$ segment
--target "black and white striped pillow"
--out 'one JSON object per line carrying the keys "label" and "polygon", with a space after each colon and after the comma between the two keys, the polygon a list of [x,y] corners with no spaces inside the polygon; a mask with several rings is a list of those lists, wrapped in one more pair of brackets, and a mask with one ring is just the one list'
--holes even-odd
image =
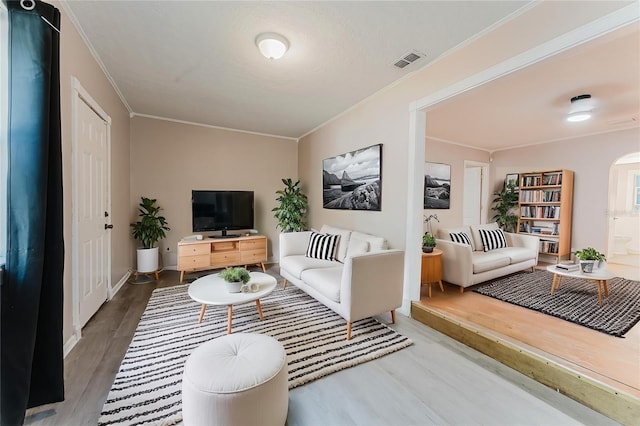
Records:
{"label": "black and white striped pillow", "polygon": [[479,229],[479,231],[483,247],[484,252],[507,247],[506,239],[504,233],[501,229],[491,230]]}
{"label": "black and white striped pillow", "polygon": [[466,233],[462,232],[458,233],[449,233],[450,239],[454,242],[466,244],[471,246],[471,242],[470,238]]}
{"label": "black and white striped pillow", "polygon": [[306,257],[327,260],[335,260],[335,254],[338,240],[340,236],[338,235],[316,233],[312,231],[306,253]]}

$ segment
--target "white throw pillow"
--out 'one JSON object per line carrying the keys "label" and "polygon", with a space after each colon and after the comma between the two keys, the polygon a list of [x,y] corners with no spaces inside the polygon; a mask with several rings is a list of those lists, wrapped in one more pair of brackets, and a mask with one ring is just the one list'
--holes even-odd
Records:
{"label": "white throw pillow", "polygon": [[360,239],[369,243],[369,251],[373,252],[385,250],[388,248],[387,242],[384,237],[379,237],[374,235],[353,231],[351,235],[352,238],[356,238]]}
{"label": "white throw pillow", "polygon": [[335,259],[343,263],[346,255],[349,239],[350,241],[351,232],[350,230],[334,227],[327,225],[322,225],[320,232],[326,234],[339,235],[340,237],[337,245]]}
{"label": "white throw pillow", "polygon": [[352,236],[349,242],[346,255],[347,258],[352,257],[356,255],[364,254],[369,252],[369,242]]}
{"label": "white throw pillow", "polygon": [[501,229],[492,230],[480,229],[479,232],[481,239],[483,247],[484,252],[507,247],[506,240],[504,233]]}
{"label": "white throw pillow", "polygon": [[337,243],[340,237],[339,235],[323,234],[312,232],[309,241],[308,247],[306,253],[306,257],[325,260],[335,260],[335,255]]}

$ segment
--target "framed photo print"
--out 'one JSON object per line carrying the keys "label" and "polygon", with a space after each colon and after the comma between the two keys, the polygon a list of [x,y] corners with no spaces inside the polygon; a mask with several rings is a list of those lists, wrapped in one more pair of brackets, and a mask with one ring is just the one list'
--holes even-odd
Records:
{"label": "framed photo print", "polygon": [[513,173],[515,174],[507,174],[505,180],[505,187],[510,184],[512,183],[516,187],[516,191],[519,184],[519,174],[517,173]]}
{"label": "framed photo print", "polygon": [[426,162],[425,165],[424,188],[424,209],[450,209],[450,203],[451,166],[447,164]]}
{"label": "framed photo print", "polygon": [[329,209],[364,210],[381,211],[381,160],[382,144],[372,146],[343,154],[323,160],[323,207]]}

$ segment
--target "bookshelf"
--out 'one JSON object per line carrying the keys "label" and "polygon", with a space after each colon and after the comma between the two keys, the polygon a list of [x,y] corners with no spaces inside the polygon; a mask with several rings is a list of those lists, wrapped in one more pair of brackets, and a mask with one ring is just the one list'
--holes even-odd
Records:
{"label": "bookshelf", "polygon": [[570,257],[571,251],[572,208],[574,172],[562,169],[548,171],[520,173],[519,178],[518,224],[517,229],[518,233],[533,235],[540,237],[539,254],[554,257],[556,262]]}

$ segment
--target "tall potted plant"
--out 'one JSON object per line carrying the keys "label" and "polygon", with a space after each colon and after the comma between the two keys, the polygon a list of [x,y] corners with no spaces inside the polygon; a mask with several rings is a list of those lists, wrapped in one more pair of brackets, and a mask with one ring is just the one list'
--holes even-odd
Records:
{"label": "tall potted plant", "polygon": [[305,219],[307,211],[308,203],[307,197],[299,186],[301,181],[299,179],[294,183],[291,178],[281,179],[286,188],[276,191],[277,196],[276,200],[280,205],[272,209],[274,216],[278,221],[277,226],[284,232],[294,232],[306,230],[306,224]]}
{"label": "tall potted plant", "polygon": [[516,190],[516,185],[512,182],[510,182],[503,187],[502,191],[493,193],[495,197],[493,201],[496,205],[491,209],[497,212],[495,216],[491,219],[497,222],[500,227],[506,232],[514,232],[518,221],[517,215],[513,213],[513,208],[517,206],[518,200],[518,193]]}
{"label": "tall potted plant", "polygon": [[166,237],[165,231],[170,231],[165,218],[159,214],[161,209],[156,203],[156,199],[141,197],[141,201],[138,210],[139,220],[131,225],[133,237],[142,243],[142,247],[137,249],[137,272],[145,273],[158,271],[158,259],[159,251],[156,244],[161,239]]}

